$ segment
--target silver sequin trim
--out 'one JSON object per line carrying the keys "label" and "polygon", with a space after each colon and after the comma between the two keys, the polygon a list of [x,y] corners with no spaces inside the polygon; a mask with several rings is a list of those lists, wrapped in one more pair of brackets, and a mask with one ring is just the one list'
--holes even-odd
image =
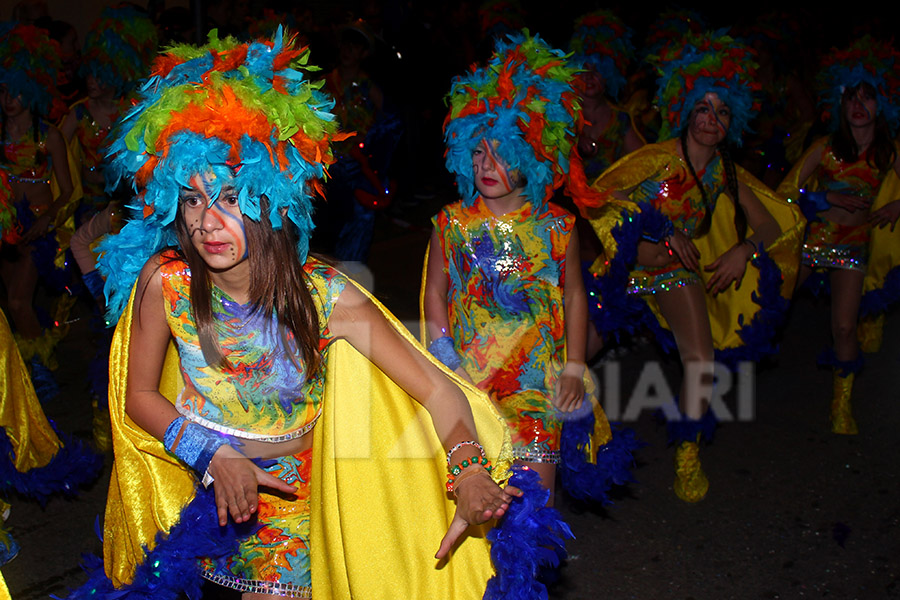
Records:
{"label": "silver sequin trim", "polygon": [[648,282],[654,281],[654,278],[648,277],[634,277],[630,279],[626,290],[628,294],[646,295],[650,295],[675,289],[694,284],[701,283],[701,279],[695,275],[691,275],[687,277],[666,279],[661,281],[657,280],[654,284],[648,285]]}
{"label": "silver sequin trim", "polygon": [[212,582],[241,592],[274,595],[296,598],[312,598],[312,588],[308,586],[301,586],[285,583],[243,579],[231,576],[224,576],[208,571],[203,571],[203,577]]}
{"label": "silver sequin trim", "polygon": [[175,405],[178,412],[187,419],[209,429],[228,435],[239,438],[265,442],[276,443],[293,440],[302,437],[313,429],[321,415],[321,411],[307,424],[301,428],[286,434],[278,435],[274,435],[260,434],[232,428],[210,421],[191,412],[183,406],[181,399],[184,389],[179,394]]}
{"label": "silver sequin trim", "polygon": [[866,261],[863,252],[856,248],[851,247],[811,246],[804,244],[801,259],[802,264],[814,268],[831,268],[866,271]]}
{"label": "silver sequin trim", "polygon": [[560,464],[560,451],[544,451],[536,449],[524,448],[513,448],[513,457],[517,460],[537,463]]}

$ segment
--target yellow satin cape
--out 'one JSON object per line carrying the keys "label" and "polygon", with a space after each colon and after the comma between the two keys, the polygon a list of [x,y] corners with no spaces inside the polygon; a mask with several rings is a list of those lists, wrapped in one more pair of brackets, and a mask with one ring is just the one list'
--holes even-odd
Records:
{"label": "yellow satin cape", "polygon": [[3,384],[0,388],[0,427],[4,428],[15,453],[14,465],[17,471],[24,473],[32,469],[46,466],[59,451],[61,443],[46,417],[36,396],[30,376],[21,356],[4,314],[0,310],[0,365],[2,365]]}
{"label": "yellow satin cape", "polygon": [[[612,234],[613,229],[641,210],[637,204],[612,198],[610,192],[630,190],[649,178],[663,171],[669,165],[684,163],[675,150],[678,140],[648,145],[620,159],[599,177],[592,185],[606,201],[602,206],[585,210],[605,250],[591,267],[592,272],[603,275],[609,263],[617,255],[618,245]],[[798,207],[778,195],[742,168],[735,164],[738,180],[752,190],[779,225],[783,233],[765,250],[780,268],[782,276],[781,294],[785,299],[792,296],[799,268],[800,250],[806,221]],[[706,295],[714,346],[718,350],[741,347],[744,343],[737,331],[752,319],[760,307],[751,297],[758,287],[759,269],[749,262],[742,283],[737,291],[733,286],[716,296]],[[692,241],[701,253],[700,265],[709,264],[739,241],[733,223],[734,206],[729,196],[723,194],[717,199],[709,233]],[[654,296],[643,296],[662,326],[669,327],[659,310]],[[705,284],[711,276],[710,272],[702,271],[700,275]],[[748,229],[747,235],[752,235],[752,229]]]}
{"label": "yellow satin cape", "polygon": [[[314,430],[314,459],[311,478],[311,558],[312,582],[315,600],[347,599],[360,600],[404,597],[469,599],[482,596],[488,579],[494,574],[485,533],[488,526],[472,527],[449,561],[439,563],[433,557],[456,509],[445,489],[445,455],[426,410],[348,343],[337,339],[327,350],[324,410]],[[156,532],[169,530],[178,520],[182,507],[192,499],[196,479],[179,461],[164,451],[163,444],[136,426],[124,411],[134,291],[116,329],[110,356],[110,409],[115,457],[106,512],[104,552],[106,573],[117,587],[130,582],[136,566],[144,559],[144,545],[152,549]],[[481,442],[495,467],[495,480],[508,478],[512,455],[507,428],[487,397],[439,365],[464,390],[472,408]],[[172,401],[182,385],[176,350],[170,345],[159,390]],[[372,299],[395,329],[416,346],[415,340],[381,304]]]}
{"label": "yellow satin cape", "polygon": [[[882,288],[887,275],[892,269],[900,264],[900,226],[895,227],[892,232],[890,225],[882,228],[872,227],[871,233],[868,262],[863,287],[863,294]],[[801,170],[809,155],[818,149],[822,140],[820,139],[809,148],[797,162],[779,186],[778,193],[790,198],[796,198],[802,183],[799,179]],[[886,175],[880,186],[870,211],[877,210],[894,200],[900,200],[900,179],[892,167]],[[814,177],[802,186],[814,192],[818,187]],[[900,154],[900,144],[895,144],[895,150]]]}

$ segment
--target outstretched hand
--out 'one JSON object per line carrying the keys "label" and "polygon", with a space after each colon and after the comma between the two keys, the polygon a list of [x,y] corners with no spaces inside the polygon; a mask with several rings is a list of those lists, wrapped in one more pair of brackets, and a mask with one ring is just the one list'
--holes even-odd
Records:
{"label": "outstretched hand", "polygon": [[297,488],[266,472],[229,445],[223,445],[217,450],[209,464],[208,471],[215,481],[214,487],[219,525],[226,526],[229,513],[236,524],[248,521],[258,508],[258,488],[262,486],[286,493],[295,493]]}
{"label": "outstretched hand", "polygon": [[442,559],[446,557],[455,543],[466,530],[470,524],[480,524],[489,520],[502,517],[508,509],[513,497],[520,497],[522,493],[519,489],[509,485],[502,489],[493,481],[488,473],[484,472],[467,478],[458,485],[455,490],[457,497],[457,507],[452,521],[441,542],[435,558]]}

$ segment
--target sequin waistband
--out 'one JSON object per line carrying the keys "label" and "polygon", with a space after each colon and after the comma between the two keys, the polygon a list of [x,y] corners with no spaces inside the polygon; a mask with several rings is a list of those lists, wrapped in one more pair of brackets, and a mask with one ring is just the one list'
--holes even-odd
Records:
{"label": "sequin waistband", "polygon": [[228,435],[239,438],[263,442],[276,443],[288,441],[302,437],[313,429],[321,415],[321,409],[311,421],[299,429],[280,435],[274,435],[255,433],[229,427],[209,420],[193,413],[184,407],[180,401],[183,391],[179,393],[176,405],[176,410],[187,419],[209,429]]}
{"label": "sequin waistband", "polygon": [[251,580],[243,579],[237,577],[217,574],[211,571],[203,571],[202,577],[216,584],[243,592],[295,598],[312,598],[312,587],[274,581]]}
{"label": "sequin waistband", "polygon": [[561,462],[561,455],[560,451],[548,451],[531,447],[513,447],[513,455],[514,459],[529,462],[539,463],[558,464]]}

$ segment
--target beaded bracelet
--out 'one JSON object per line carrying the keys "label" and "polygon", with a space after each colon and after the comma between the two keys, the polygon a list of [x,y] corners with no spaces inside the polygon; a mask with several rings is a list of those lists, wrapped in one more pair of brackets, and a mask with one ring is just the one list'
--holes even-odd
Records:
{"label": "beaded bracelet", "polygon": [[482,466],[489,474],[492,470],[492,466],[489,460],[484,457],[472,456],[471,459],[465,459],[460,463],[450,468],[450,471],[447,476],[448,480],[446,487],[448,492],[453,493],[454,489],[454,485],[457,478],[463,470],[471,466]]}
{"label": "beaded bracelet", "polygon": [[482,458],[485,458],[486,456],[484,449],[477,441],[472,440],[461,442],[452,447],[447,453],[446,458],[448,469],[451,467],[451,459],[453,454],[462,447],[468,445],[473,446],[478,449],[480,453]]}

